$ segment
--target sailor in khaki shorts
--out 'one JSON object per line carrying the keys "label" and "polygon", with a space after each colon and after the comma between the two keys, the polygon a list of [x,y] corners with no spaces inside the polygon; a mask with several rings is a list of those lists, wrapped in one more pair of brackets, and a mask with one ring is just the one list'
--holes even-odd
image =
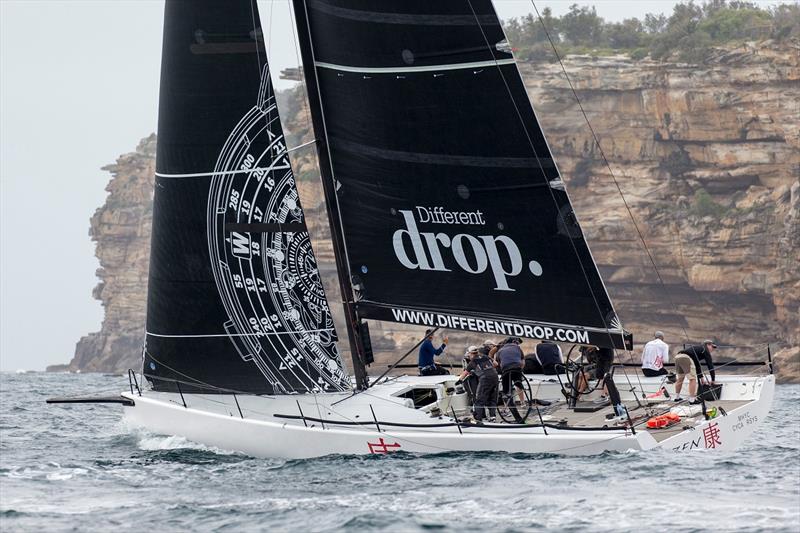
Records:
{"label": "sailor in khaki shorts", "polygon": [[675,356],[674,361],[676,372],[676,377],[675,390],[676,396],[674,400],[678,402],[683,400],[680,395],[682,388],[684,377],[688,375],[689,379],[689,399],[691,404],[701,403],[696,399],[698,372],[703,372],[700,368],[700,358],[702,357],[707,364],[712,381],[712,383],[715,377],[714,366],[711,357],[711,353],[718,347],[712,340],[705,340],[702,345],[690,346],[681,351]]}
{"label": "sailor in khaki shorts", "polygon": [[684,377],[688,374],[689,380],[689,396],[690,401],[695,399],[697,388],[697,375],[694,363],[691,358],[691,357],[685,354],[677,354],[674,360],[676,375],[676,382],[675,386],[676,394],[675,401],[681,401],[680,392],[684,381]]}

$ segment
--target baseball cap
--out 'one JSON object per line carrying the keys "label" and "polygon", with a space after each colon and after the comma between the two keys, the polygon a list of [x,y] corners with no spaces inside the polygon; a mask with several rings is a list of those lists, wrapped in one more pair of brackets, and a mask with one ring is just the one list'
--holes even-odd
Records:
{"label": "baseball cap", "polygon": [[478,352],[478,347],[473,345],[470,346],[469,346],[467,350],[469,354],[470,353]]}
{"label": "baseball cap", "polygon": [[718,347],[716,343],[714,343],[714,341],[710,339],[707,339],[703,341],[703,343],[704,345],[709,344],[716,348]]}

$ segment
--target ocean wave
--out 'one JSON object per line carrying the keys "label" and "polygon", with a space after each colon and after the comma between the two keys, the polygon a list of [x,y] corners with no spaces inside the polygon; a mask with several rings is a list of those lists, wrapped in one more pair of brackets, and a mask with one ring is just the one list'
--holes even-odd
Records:
{"label": "ocean wave", "polygon": [[89,469],[82,467],[63,467],[57,463],[49,463],[49,464],[37,466],[21,466],[1,469],[0,474],[13,479],[30,480],[65,481],[89,473]]}
{"label": "ocean wave", "polygon": [[218,455],[235,455],[238,453],[231,451],[222,449],[193,442],[183,437],[177,436],[164,436],[147,433],[142,433],[137,438],[137,445],[140,450],[145,451],[195,450],[212,453]]}
{"label": "ocean wave", "polygon": [[[2,441],[0,445],[0,530],[9,531],[156,529],[160,532],[204,530],[405,531],[436,529],[451,531],[525,531],[534,529],[612,531],[667,530],[800,531],[800,465],[797,461],[800,387],[778,387],[773,413],[764,423],[764,429],[736,453],[678,454],[668,450],[610,453],[587,457],[567,457],[562,455],[449,452],[434,455],[400,454],[376,457],[335,455],[309,460],[258,459],[196,443],[182,437],[159,435],[125,425],[116,406],[14,409],[15,405],[33,405],[41,401],[41,380],[60,394],[78,394],[88,388],[105,386],[110,378],[87,375],[15,376],[0,404]],[[658,506],[657,519],[647,510]]]}

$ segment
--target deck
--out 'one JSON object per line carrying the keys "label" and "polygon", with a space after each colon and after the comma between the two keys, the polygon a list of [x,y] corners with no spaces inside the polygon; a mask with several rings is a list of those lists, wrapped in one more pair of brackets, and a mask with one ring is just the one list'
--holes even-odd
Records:
{"label": "deck", "polygon": [[[624,426],[616,416],[613,409],[610,405],[604,406],[592,412],[580,412],[567,406],[566,401],[560,400],[552,405],[539,408],[544,424],[562,425],[566,427],[607,427],[612,428]],[[682,421],[667,428],[659,429],[646,428],[645,423],[649,418],[662,414],[677,406],[689,407],[685,401],[678,403],[671,401],[645,403],[641,405],[635,401],[623,401],[633,423],[637,429],[646,429],[659,442],[679,433],[688,427],[692,427],[705,419],[698,408],[697,413],[690,416],[683,416]],[[715,406],[730,412],[752,401],[722,400],[712,402],[706,402],[706,407],[710,408]],[[528,418],[528,423],[535,424],[539,422],[535,409]],[[589,408],[598,407],[591,402],[579,402],[578,407]]]}

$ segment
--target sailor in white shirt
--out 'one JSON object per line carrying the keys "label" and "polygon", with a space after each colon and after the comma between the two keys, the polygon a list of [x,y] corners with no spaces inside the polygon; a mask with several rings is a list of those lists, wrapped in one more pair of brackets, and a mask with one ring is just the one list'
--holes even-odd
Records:
{"label": "sailor in white shirt", "polygon": [[654,332],[654,339],[648,342],[644,347],[642,355],[642,373],[647,377],[653,377],[669,374],[663,364],[669,362],[669,346],[663,341],[664,335],[661,331]]}

